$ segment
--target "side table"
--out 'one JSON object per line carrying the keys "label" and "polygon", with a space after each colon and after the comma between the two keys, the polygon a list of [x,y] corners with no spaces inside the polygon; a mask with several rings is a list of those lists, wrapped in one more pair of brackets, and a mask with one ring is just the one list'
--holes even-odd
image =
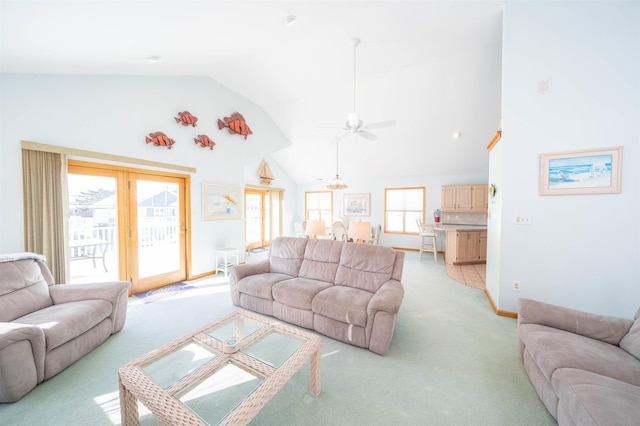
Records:
{"label": "side table", "polygon": [[239,263],[239,256],[238,249],[227,247],[227,248],[216,249],[216,274],[221,271],[224,272],[226,278],[228,275],[228,270],[229,266],[238,265]]}

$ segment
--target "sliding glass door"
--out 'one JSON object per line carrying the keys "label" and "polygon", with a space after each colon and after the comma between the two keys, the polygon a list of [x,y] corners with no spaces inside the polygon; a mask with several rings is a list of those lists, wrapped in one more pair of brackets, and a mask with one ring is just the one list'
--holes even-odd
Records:
{"label": "sliding glass door", "polygon": [[187,279],[187,202],[188,176],[71,161],[68,170],[69,189],[70,267],[71,283],[104,281],[120,279],[130,281],[134,294]]}

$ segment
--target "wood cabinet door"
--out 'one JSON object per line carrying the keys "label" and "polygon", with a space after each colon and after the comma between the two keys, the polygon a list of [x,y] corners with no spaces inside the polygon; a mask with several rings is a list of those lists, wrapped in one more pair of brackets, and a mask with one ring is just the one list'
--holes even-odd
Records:
{"label": "wood cabinet door", "polygon": [[443,186],[442,190],[441,211],[455,211],[456,205],[456,186]]}
{"label": "wood cabinet door", "polygon": [[469,185],[465,185],[461,186],[456,186],[456,211],[472,211],[472,187]]}
{"label": "wood cabinet door", "polygon": [[479,234],[479,260],[482,262],[486,262],[487,254],[487,231],[480,231]]}
{"label": "wood cabinet door", "polygon": [[488,187],[485,185],[472,185],[472,190],[471,211],[488,211]]}

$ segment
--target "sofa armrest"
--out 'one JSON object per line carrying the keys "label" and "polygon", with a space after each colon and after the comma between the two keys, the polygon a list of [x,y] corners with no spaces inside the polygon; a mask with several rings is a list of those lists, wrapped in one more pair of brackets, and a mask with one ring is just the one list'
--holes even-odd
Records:
{"label": "sofa armrest", "polygon": [[629,319],[604,316],[549,304],[529,299],[522,298],[518,300],[518,326],[525,324],[537,324],[559,329],[615,345],[619,345],[620,341],[628,332],[633,322]]}
{"label": "sofa armrest", "polygon": [[0,402],[15,402],[23,396],[44,379],[44,370],[46,347],[44,332],[41,328],[33,325],[14,323],[0,322]]}
{"label": "sofa armrest", "polygon": [[240,306],[239,298],[240,298],[239,290],[237,285],[239,281],[248,276],[264,273],[268,273],[270,270],[270,264],[269,260],[265,260],[256,263],[235,265],[231,267],[229,276],[231,301],[236,306]]}
{"label": "sofa armrest", "polygon": [[231,267],[230,272],[230,281],[236,283],[247,276],[270,272],[270,264],[268,260],[264,260],[256,263],[247,263],[238,265]]}
{"label": "sofa armrest", "polygon": [[392,314],[396,314],[399,310],[404,294],[402,283],[396,280],[389,280],[383,284],[370,300],[367,309],[368,316],[374,315],[378,311],[385,311]]}
{"label": "sofa armrest", "polygon": [[76,284],[54,285],[49,287],[49,292],[54,304],[58,304],[86,300],[105,300],[111,303],[113,307],[112,313],[110,316],[113,326],[111,334],[121,330],[125,323],[128,298],[128,290],[131,284],[126,281],[115,281],[113,282],[108,282],[84,284]]}

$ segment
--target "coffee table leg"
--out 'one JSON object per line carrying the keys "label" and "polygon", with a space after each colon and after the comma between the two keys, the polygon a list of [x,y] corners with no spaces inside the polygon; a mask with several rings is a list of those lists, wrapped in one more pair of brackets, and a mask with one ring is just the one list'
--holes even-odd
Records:
{"label": "coffee table leg", "polygon": [[321,389],[321,352],[319,347],[318,350],[311,356],[310,361],[310,393],[314,396],[319,396]]}
{"label": "coffee table leg", "polygon": [[131,392],[127,390],[119,379],[119,392],[121,415],[121,421],[123,426],[139,426],[139,416],[137,403],[136,399]]}

